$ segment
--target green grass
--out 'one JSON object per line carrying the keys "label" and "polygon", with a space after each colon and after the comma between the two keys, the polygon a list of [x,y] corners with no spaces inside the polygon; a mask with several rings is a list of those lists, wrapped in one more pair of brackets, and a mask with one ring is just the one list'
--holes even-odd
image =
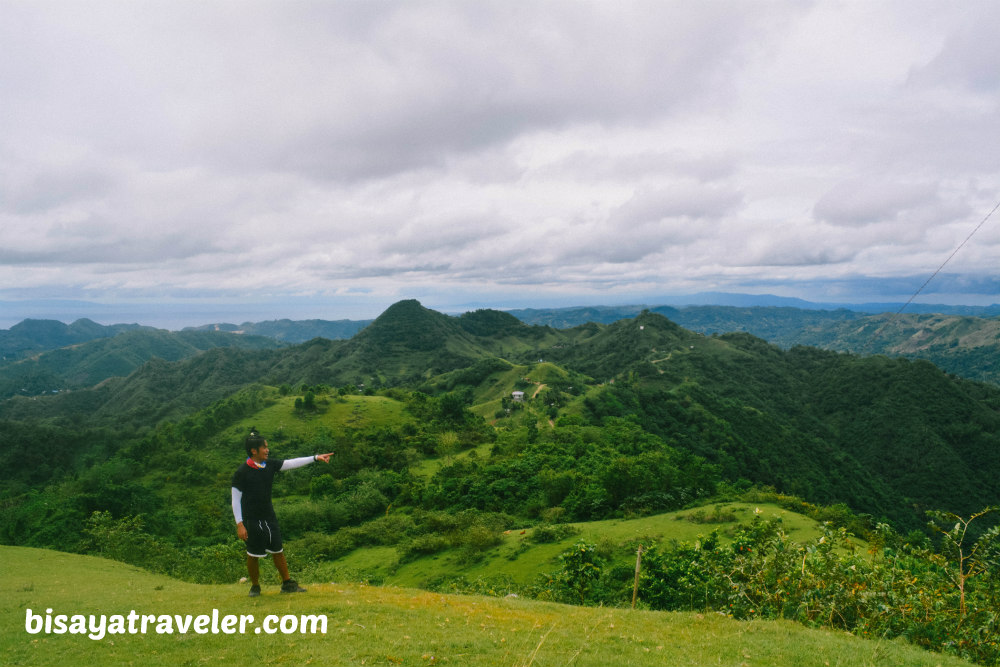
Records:
{"label": "green grass", "polygon": [[370,427],[396,427],[411,419],[404,413],[404,404],[388,397],[351,395],[341,397],[333,396],[321,396],[317,398],[318,409],[314,411],[295,410],[294,405],[295,399],[301,397],[293,395],[278,398],[275,403],[256,413],[250,418],[241,421],[224,432],[222,437],[241,443],[251,427],[255,425],[275,449],[279,449],[283,440],[294,437],[308,439],[321,429],[328,429],[336,433],[351,429],[362,429]]}
{"label": "green grass", "polygon": [[751,520],[758,509],[763,519],[780,518],[784,529],[795,539],[803,542],[818,539],[822,534],[819,524],[810,518],[771,504],[725,503],[717,506],[722,514],[732,514],[737,520],[718,523],[700,523],[690,519],[715,514],[716,506],[684,510],[628,520],[620,519],[570,524],[580,531],[556,542],[532,544],[532,528],[513,530],[506,533],[501,544],[485,552],[482,559],[476,562],[463,562],[460,550],[454,549],[400,564],[395,547],[362,547],[333,562],[334,570],[343,573],[344,578],[369,578],[393,585],[422,586],[445,577],[464,577],[469,581],[487,577],[509,577],[512,582],[523,585],[531,584],[537,577],[558,570],[558,556],[579,540],[611,546],[620,560],[633,557],[635,546],[667,543],[671,541],[691,543],[718,528],[723,541],[727,540],[726,529]]}
{"label": "green grass", "polygon": [[424,458],[409,468],[410,472],[416,476],[426,479],[430,478],[444,466],[457,461],[469,459],[472,453],[481,460],[488,457],[493,446],[493,443],[488,442],[455,454],[450,456],[436,456]]}
{"label": "green grass", "polygon": [[[28,548],[0,547],[5,576],[0,579],[0,664],[7,665],[315,665],[706,665],[711,664],[741,666],[796,665],[807,667],[879,665],[948,666],[970,664],[951,657],[926,652],[899,641],[881,642],[859,639],[842,632],[812,629],[787,621],[741,622],[713,614],[655,612],[568,606],[524,600],[445,595],[403,588],[311,582],[308,593],[284,596],[268,585],[260,598],[248,599],[245,584],[211,585],[187,584],[103,559]],[[96,641],[79,634],[28,634],[24,626],[27,608],[38,614],[52,608],[53,614],[181,614],[254,615],[255,623],[243,634],[117,634]],[[255,634],[252,630],[268,615],[326,615],[327,634]],[[265,563],[266,574],[274,571]]]}

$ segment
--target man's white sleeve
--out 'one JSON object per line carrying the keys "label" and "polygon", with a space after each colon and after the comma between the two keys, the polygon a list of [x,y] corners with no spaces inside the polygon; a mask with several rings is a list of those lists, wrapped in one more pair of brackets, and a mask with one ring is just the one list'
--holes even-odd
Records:
{"label": "man's white sleeve", "polygon": [[232,508],[235,521],[238,524],[243,522],[241,501],[242,497],[242,491],[233,486],[231,489],[232,501]]}
{"label": "man's white sleeve", "polygon": [[281,467],[281,470],[289,470],[302,467],[312,463],[316,460],[314,456],[306,456],[297,458],[284,460]]}

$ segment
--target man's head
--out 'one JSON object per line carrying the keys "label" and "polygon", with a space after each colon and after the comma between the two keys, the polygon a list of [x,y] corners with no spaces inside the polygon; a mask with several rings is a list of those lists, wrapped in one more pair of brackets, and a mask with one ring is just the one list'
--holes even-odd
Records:
{"label": "man's head", "polygon": [[262,461],[267,459],[269,451],[267,442],[254,427],[248,436],[245,440],[245,447],[247,455],[255,460]]}

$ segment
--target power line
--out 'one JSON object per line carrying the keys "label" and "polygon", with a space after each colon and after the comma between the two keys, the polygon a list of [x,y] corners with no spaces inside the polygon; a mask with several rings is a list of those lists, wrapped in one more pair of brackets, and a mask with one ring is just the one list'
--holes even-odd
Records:
{"label": "power line", "polygon": [[893,323],[902,312],[944,268],[951,260],[985,224],[994,214],[1000,207],[1000,200],[993,208],[972,231],[952,252],[945,260],[921,286],[914,293],[871,337],[865,347],[865,352],[869,349],[874,341],[886,327]]}

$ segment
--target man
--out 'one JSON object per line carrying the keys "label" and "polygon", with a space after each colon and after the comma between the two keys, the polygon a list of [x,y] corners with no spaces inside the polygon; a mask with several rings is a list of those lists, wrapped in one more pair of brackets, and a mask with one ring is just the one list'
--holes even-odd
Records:
{"label": "man", "polygon": [[236,471],[232,479],[232,508],[237,527],[237,536],[247,544],[247,567],[251,585],[249,597],[260,596],[259,575],[259,561],[270,553],[282,579],[281,593],[306,592],[290,577],[283,549],[280,531],[271,500],[273,480],[278,471],[299,468],[319,460],[328,463],[333,453],[329,453],[286,460],[269,460],[268,442],[253,428],[244,443],[248,458]]}

